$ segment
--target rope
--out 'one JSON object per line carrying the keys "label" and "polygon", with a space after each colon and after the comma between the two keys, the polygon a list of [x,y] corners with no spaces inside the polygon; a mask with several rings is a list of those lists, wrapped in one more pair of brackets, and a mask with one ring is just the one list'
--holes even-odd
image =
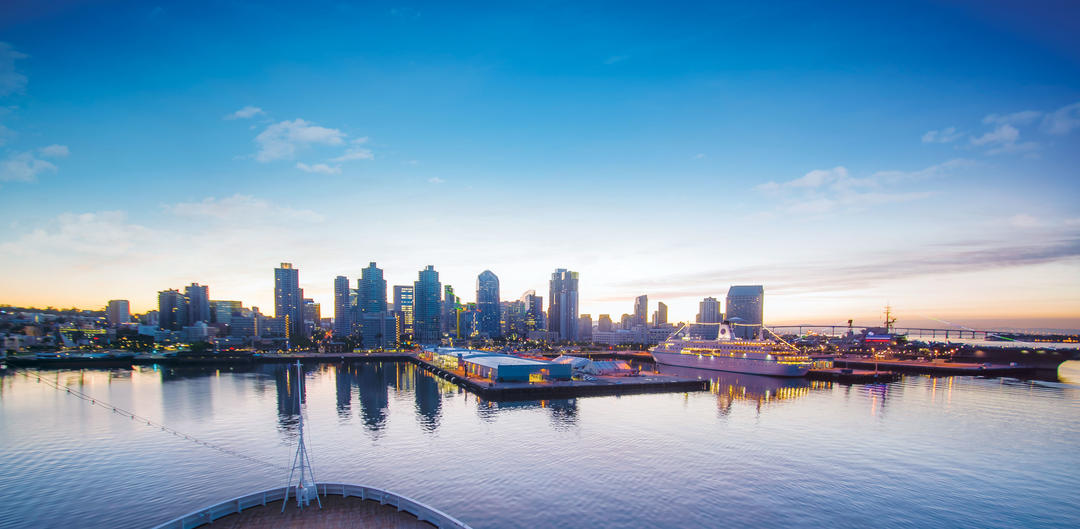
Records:
{"label": "rope", "polygon": [[283,470],[289,470],[286,467],[244,454],[232,449],[213,443],[202,440],[192,435],[179,431],[168,426],[96,398],[71,387],[62,385],[43,378],[38,374],[23,370],[15,369],[28,378],[33,377],[39,382],[78,398],[94,406],[98,406],[108,409],[117,414],[145,424],[147,426],[157,428],[164,432],[170,433],[179,438],[191,441],[202,446],[218,451],[237,458]]}

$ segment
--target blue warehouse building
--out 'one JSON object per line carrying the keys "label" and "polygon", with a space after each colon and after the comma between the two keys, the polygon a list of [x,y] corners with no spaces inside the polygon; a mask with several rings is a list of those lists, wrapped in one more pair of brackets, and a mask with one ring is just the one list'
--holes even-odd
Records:
{"label": "blue warehouse building", "polygon": [[438,366],[451,370],[464,370],[468,376],[481,378],[499,382],[543,382],[555,380],[569,380],[572,376],[572,369],[570,365],[518,357],[513,355],[464,349],[438,348],[431,351],[431,361]]}

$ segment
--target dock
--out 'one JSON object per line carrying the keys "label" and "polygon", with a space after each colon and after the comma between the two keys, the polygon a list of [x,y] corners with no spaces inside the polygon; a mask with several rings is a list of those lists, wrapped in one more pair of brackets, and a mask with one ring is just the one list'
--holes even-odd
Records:
{"label": "dock", "polygon": [[807,373],[807,378],[811,380],[836,382],[842,384],[859,384],[891,382],[900,378],[900,374],[889,371],[862,370],[846,368],[833,368],[829,369],[812,369]]}
{"label": "dock", "polygon": [[417,358],[410,358],[412,362],[439,377],[459,385],[485,399],[492,401],[561,399],[589,396],[704,391],[709,390],[709,381],[677,377],[663,374],[652,374],[632,376],[595,376],[590,380],[572,380],[537,383],[521,382],[499,382],[469,378],[457,373],[451,372]]}
{"label": "dock", "polygon": [[904,373],[925,374],[943,376],[975,376],[1029,378],[1035,374],[1037,368],[1026,366],[998,364],[931,362],[912,360],[886,360],[876,361],[868,359],[844,359],[838,358],[833,361],[834,367],[869,370],[882,369],[898,373]]}

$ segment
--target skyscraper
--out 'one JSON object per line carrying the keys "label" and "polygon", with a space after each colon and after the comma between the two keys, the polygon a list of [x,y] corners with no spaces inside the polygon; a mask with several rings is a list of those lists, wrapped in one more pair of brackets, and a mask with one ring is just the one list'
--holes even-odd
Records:
{"label": "skyscraper", "polygon": [[556,333],[560,341],[571,341],[576,339],[578,323],[578,287],[579,277],[577,272],[572,272],[565,269],[557,269],[552,275],[550,286],[548,330]]}
{"label": "skyscraper", "polygon": [[697,316],[697,323],[720,323],[722,319],[721,309],[719,301],[715,298],[711,297],[705,297],[699,304],[699,312]]}
{"label": "skyscraper", "polygon": [[432,265],[428,265],[425,269],[419,272],[418,279],[414,284],[414,335],[417,342],[424,344],[437,344],[440,340],[440,316],[441,308],[440,304],[441,286],[438,273]]}
{"label": "skyscraper", "polygon": [[159,328],[166,330],[181,330],[187,321],[187,301],[185,295],[174,289],[170,289],[165,291],[160,291],[158,296]]}
{"label": "skyscraper", "polygon": [[361,312],[367,312],[378,313],[387,311],[387,295],[386,282],[383,276],[383,270],[376,267],[376,262],[370,262],[368,267],[363,269],[361,278],[358,281],[358,288],[360,295],[359,303]]}
{"label": "skyscraper", "polygon": [[726,302],[727,310],[727,319],[735,324],[733,331],[737,336],[744,338],[752,338],[758,331],[763,324],[763,301],[764,291],[761,285],[743,285],[739,286],[733,286],[728,290]]}
{"label": "skyscraper", "polygon": [[275,319],[281,320],[282,329],[291,339],[302,335],[304,317],[303,310],[303,293],[299,286],[298,270],[290,263],[281,263],[280,267],[275,269]]}
{"label": "skyscraper", "polygon": [[598,316],[597,330],[601,332],[613,332],[613,323],[611,319],[609,314],[602,314]]}
{"label": "skyscraper", "polygon": [[411,336],[414,331],[413,327],[414,323],[414,286],[400,285],[394,285],[394,303],[395,309],[399,314],[401,319],[399,323],[402,334]]}
{"label": "skyscraper", "polygon": [[592,319],[590,314],[584,314],[579,316],[578,321],[578,333],[577,340],[579,341],[588,342],[592,340]]}
{"label": "skyscraper", "polygon": [[109,300],[106,310],[106,317],[108,325],[115,326],[122,324],[130,323],[131,319],[129,300]]}
{"label": "skyscraper", "polygon": [[663,325],[668,323],[668,308],[666,304],[662,302],[658,302],[658,306],[657,311],[654,312],[653,321],[653,325],[658,326]]}
{"label": "skyscraper", "polygon": [[500,292],[499,281],[496,275],[488,269],[478,275],[476,300],[479,312],[478,333],[489,338],[495,338],[501,336],[500,317]]}
{"label": "skyscraper", "polygon": [[647,322],[648,310],[648,299],[647,295],[640,295],[635,300],[634,306],[633,325],[636,326],[645,326]]}
{"label": "skyscraper", "polygon": [[340,338],[350,335],[351,330],[350,314],[349,305],[349,279],[345,276],[337,276],[334,281],[334,320],[333,333],[335,337]]}
{"label": "skyscraper", "polygon": [[443,288],[443,295],[440,319],[440,329],[442,333],[446,334],[450,333],[456,329],[456,313],[460,306],[459,299],[455,294],[452,285],[445,285]]}
{"label": "skyscraper", "polygon": [[192,325],[197,322],[211,322],[211,317],[209,303],[208,286],[193,283],[185,288],[185,294],[188,304],[188,309],[187,320],[183,325]]}

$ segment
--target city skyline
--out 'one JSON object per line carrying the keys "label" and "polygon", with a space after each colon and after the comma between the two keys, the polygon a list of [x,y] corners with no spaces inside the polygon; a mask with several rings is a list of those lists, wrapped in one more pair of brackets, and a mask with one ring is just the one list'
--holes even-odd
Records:
{"label": "city skyline", "polygon": [[413,285],[417,271],[434,264],[443,284],[470,298],[479,272],[496,273],[504,301],[532,289],[547,297],[550,271],[563,268],[581,274],[579,314],[629,314],[638,295],[666,303],[671,321],[693,321],[702,297],[724,297],[729,285],[764,284],[767,322],[872,321],[888,303],[904,321],[994,322],[1035,327],[1080,327],[1080,183],[1074,175],[1080,152],[1080,44],[1065,15],[1036,9],[1018,13],[985,4],[891,6],[854,4],[627,8],[615,16],[580,6],[503,6],[484,11],[421,3],[405,8],[341,3],[325,14],[283,4],[225,6],[210,20],[195,5],[154,6],[119,1],[108,5],[0,6],[0,204],[9,215],[0,238],[0,303],[103,308],[110,299],[130,300],[133,313],[155,308],[157,292],[193,283],[211,286],[213,299],[241,300],[268,313],[274,302],[267,271],[287,261],[303,270],[299,287],[329,314],[334,304],[334,277],[359,278],[367,262],[378,262],[388,285]]}

